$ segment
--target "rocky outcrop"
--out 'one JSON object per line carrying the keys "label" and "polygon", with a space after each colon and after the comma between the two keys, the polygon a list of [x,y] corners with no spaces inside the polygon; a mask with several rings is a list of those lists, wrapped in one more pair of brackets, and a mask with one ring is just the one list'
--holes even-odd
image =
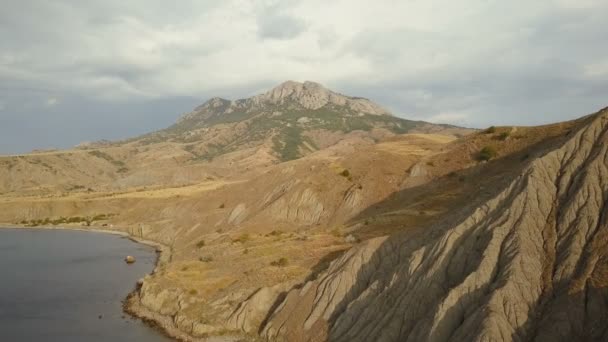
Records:
{"label": "rocky outcrop", "polygon": [[292,222],[296,224],[307,225],[312,225],[318,223],[324,212],[324,206],[322,202],[318,197],[317,193],[309,188],[306,188],[298,191],[294,191],[288,195],[290,196],[284,196],[277,199],[268,207],[269,213],[274,220]]}
{"label": "rocky outcrop", "polygon": [[328,105],[333,105],[345,107],[355,112],[360,113],[376,115],[391,115],[388,111],[367,99],[355,97],[349,97],[332,91],[324,87],[318,83],[307,81],[302,83],[291,81],[287,81],[265,93],[254,97],[250,100],[256,105],[273,104],[273,105],[296,104],[305,109],[315,110]]}
{"label": "rocky outcrop", "polygon": [[228,319],[228,327],[235,330],[239,330],[249,334],[256,334],[260,326],[271,312],[278,300],[281,299],[281,295],[287,291],[292,285],[288,283],[284,283],[271,287],[267,287],[261,288],[251,295],[248,299],[241,303]]}
{"label": "rocky outcrop", "polygon": [[244,221],[247,217],[248,213],[245,203],[241,203],[235,207],[231,212],[227,220],[228,224],[232,224],[237,225]]}
{"label": "rocky outcrop", "polygon": [[608,341],[608,182],[608,111],[604,110],[591,119],[563,143],[532,162],[504,189],[497,189],[495,197],[473,210],[464,211],[419,234],[373,239],[351,250],[333,263],[325,273],[302,288],[290,292],[263,328],[263,337],[272,340],[297,341],[494,341],[570,341],[575,340]]}
{"label": "rocky outcrop", "polygon": [[332,106],[354,114],[385,115],[392,115],[387,110],[367,99],[358,97],[352,97],[340,94],[330,90],[318,83],[307,81],[302,83],[291,81],[287,81],[264,93],[250,98],[232,101],[216,97],[209,100],[189,113],[185,114],[178,120],[176,127],[187,127],[192,128],[215,117],[233,113],[250,113],[265,112],[269,114],[282,114],[281,110],[314,110]]}

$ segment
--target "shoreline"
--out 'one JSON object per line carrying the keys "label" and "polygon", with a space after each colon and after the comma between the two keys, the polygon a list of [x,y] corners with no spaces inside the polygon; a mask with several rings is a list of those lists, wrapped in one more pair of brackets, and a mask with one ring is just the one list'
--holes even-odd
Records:
{"label": "shoreline", "polygon": [[[193,342],[208,341],[205,339],[199,339],[189,335],[176,328],[168,317],[163,316],[144,307],[141,302],[140,295],[140,288],[142,287],[135,284],[133,291],[129,292],[122,302],[122,307],[124,312],[140,320],[145,324],[160,333],[178,342]],[[123,230],[113,230],[105,229],[94,226],[85,228],[80,226],[39,226],[33,227],[9,223],[0,223],[0,229],[28,229],[77,231],[110,234],[119,236],[129,239],[134,242],[156,248],[155,249],[157,256],[153,271],[147,275],[156,273],[161,263],[166,263],[170,261],[172,253],[170,247],[156,241],[149,240],[134,236]]]}

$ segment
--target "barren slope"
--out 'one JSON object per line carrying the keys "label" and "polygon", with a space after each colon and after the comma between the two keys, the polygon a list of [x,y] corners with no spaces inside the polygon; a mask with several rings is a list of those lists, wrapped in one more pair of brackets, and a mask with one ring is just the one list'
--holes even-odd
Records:
{"label": "barren slope", "polygon": [[556,146],[531,162],[504,186],[498,186],[488,200],[479,201],[426,230],[370,240],[352,249],[333,263],[319,278],[291,291],[263,328],[263,336],[270,339],[297,341],[473,341],[566,341],[579,340],[602,341],[608,340],[608,200],[608,109],[587,119]]}

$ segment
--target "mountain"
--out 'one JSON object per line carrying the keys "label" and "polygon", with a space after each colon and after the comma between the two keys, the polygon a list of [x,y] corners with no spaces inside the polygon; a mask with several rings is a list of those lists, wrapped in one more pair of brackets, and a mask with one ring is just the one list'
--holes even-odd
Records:
{"label": "mountain", "polygon": [[218,98],[211,99],[166,129],[123,141],[84,143],[69,151],[43,151],[26,155],[0,158],[0,193],[25,193],[44,195],[75,192],[88,189],[96,191],[122,191],[135,187],[160,187],[189,185],[209,179],[221,179],[260,169],[282,162],[297,159],[329,148],[345,152],[357,146],[372,144],[394,138],[405,133],[435,133],[451,137],[466,135],[474,130],[402,119],[393,116],[381,107],[366,99],[341,95],[312,82],[301,83],[288,81],[262,94],[246,99],[231,101]]}
{"label": "mountain", "polygon": [[351,138],[358,131],[358,137],[378,140],[399,134],[411,132],[427,133],[453,130],[454,134],[471,132],[446,125],[437,125],[424,122],[407,120],[392,116],[387,110],[367,99],[342,95],[328,89],[317,83],[287,81],[265,93],[250,98],[231,101],[220,98],[213,98],[179,119],[177,123],[167,129],[145,136],[142,140],[146,142],[154,142],[167,141],[187,144],[187,148],[200,159],[209,160],[235,151],[251,148],[261,151],[277,161],[289,161],[335,144],[340,141]]}
{"label": "mountain", "polygon": [[308,81],[302,83],[291,81],[287,81],[263,94],[258,95],[251,98],[232,101],[216,97],[199,106],[191,113],[184,115],[178,122],[176,126],[187,126],[190,130],[194,127],[209,125],[215,122],[226,122],[234,118],[251,116],[266,112],[278,117],[285,112],[310,110],[311,111],[323,109],[328,112],[356,115],[391,115],[388,111],[367,99],[342,95],[325,88],[320,84]]}

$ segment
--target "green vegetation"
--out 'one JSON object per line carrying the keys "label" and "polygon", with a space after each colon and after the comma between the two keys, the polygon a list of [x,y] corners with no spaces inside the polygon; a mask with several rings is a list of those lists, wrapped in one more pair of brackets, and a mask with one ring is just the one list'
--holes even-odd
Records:
{"label": "green vegetation", "polygon": [[[186,143],[191,141],[192,136],[184,133],[200,127],[208,127],[221,123],[244,122],[248,125],[244,134],[222,144],[210,144],[205,147],[205,152],[197,156],[195,160],[208,161],[216,157],[236,150],[243,144],[266,139],[268,135],[273,134],[273,150],[281,161],[293,160],[301,157],[302,149],[318,149],[314,141],[302,133],[309,130],[322,129],[330,131],[348,133],[356,130],[369,131],[376,127],[381,127],[398,134],[406,133],[422,123],[390,116],[368,115],[362,115],[339,106],[328,106],[315,110],[295,110],[287,104],[249,113],[237,112],[213,116],[201,122],[198,118],[191,122],[185,121],[166,130],[155,133],[157,137],[178,142]],[[279,115],[266,115],[271,112],[280,113]]]}
{"label": "green vegetation", "polygon": [[302,136],[302,129],[298,126],[292,125],[294,126],[285,127],[281,133],[273,138],[273,147],[274,151],[278,154],[281,161],[287,161],[296,159],[300,157],[299,148],[303,141]]}
{"label": "green vegetation", "polygon": [[112,214],[99,214],[91,217],[87,216],[88,217],[73,216],[75,217],[61,217],[54,219],[49,218],[28,220],[23,220],[19,223],[26,226],[33,227],[51,225],[55,226],[63,224],[69,224],[84,223],[88,226],[97,221],[104,221],[116,215]]}
{"label": "green vegetation", "polygon": [[288,265],[289,263],[288,259],[284,257],[281,257],[280,259],[273,261],[269,264],[272,266],[280,267],[284,267]]}
{"label": "green vegetation", "polygon": [[505,132],[500,133],[496,138],[497,140],[504,141],[508,139],[510,135],[510,133],[505,131]]}
{"label": "green vegetation", "polygon": [[491,126],[485,130],[484,133],[487,134],[494,134],[496,132],[496,128],[495,126]]}
{"label": "green vegetation", "polygon": [[251,240],[251,236],[247,233],[243,233],[237,238],[233,240],[233,242],[238,243],[243,243],[247,242]]}
{"label": "green vegetation", "polygon": [[201,241],[197,242],[196,247],[200,249],[200,248],[204,247],[206,243],[205,244],[205,240],[199,240]]}
{"label": "green vegetation", "polygon": [[480,150],[477,156],[477,159],[481,161],[488,161],[494,158],[498,155],[497,151],[492,147],[490,146],[486,146]]}

